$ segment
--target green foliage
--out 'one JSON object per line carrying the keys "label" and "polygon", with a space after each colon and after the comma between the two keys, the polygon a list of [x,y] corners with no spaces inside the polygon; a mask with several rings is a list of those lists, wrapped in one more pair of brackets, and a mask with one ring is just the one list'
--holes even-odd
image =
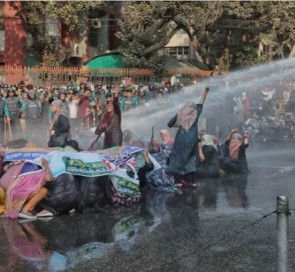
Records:
{"label": "green foliage", "polygon": [[172,12],[176,5],[174,2],[124,2],[121,13],[122,17],[118,24],[121,26],[121,31],[117,33],[117,37],[119,37],[121,41],[121,46],[119,50],[125,57],[125,59],[130,67],[138,67],[151,68],[160,71],[164,69],[165,57],[157,56],[155,53],[158,49],[163,48],[180,27],[171,24],[171,20]]}
{"label": "green foliage", "polygon": [[[122,18],[120,22],[121,30],[118,35],[122,43],[121,51],[132,66],[155,65],[148,60],[154,59],[157,63],[156,52],[167,44],[175,32],[171,28],[175,30],[182,29],[187,33],[202,62],[212,69],[216,65],[225,70],[246,66],[280,57],[287,57],[295,47],[295,2],[237,1],[194,1],[190,2],[180,1],[165,2],[157,1],[154,2],[126,2],[122,10]],[[136,61],[137,57],[141,61]]]}
{"label": "green foliage", "polygon": [[78,29],[83,29],[84,25],[79,23],[81,14],[89,10],[94,9],[102,5],[110,5],[121,10],[121,18],[119,22],[120,30],[116,35],[120,40],[120,46],[119,51],[124,55],[129,67],[152,68],[160,71],[164,69],[165,57],[157,56],[157,51],[165,46],[177,31],[181,29],[185,31],[197,53],[199,62],[211,69],[217,64],[223,70],[233,69],[288,56],[295,55],[295,2],[247,1],[140,1],[112,2],[84,1],[32,1],[14,2],[10,1],[10,5],[16,10],[28,32],[33,36],[34,45],[30,50],[42,61],[45,52],[57,61],[62,62],[67,58],[63,52],[59,52],[57,47],[53,46],[53,37],[44,36],[45,30],[45,16],[53,17],[59,16],[73,34],[79,33]]}
{"label": "green foliage", "polygon": [[42,66],[51,67],[56,67],[60,65],[63,61],[64,60],[59,58],[62,57],[58,54],[50,52],[44,51],[42,62]]}

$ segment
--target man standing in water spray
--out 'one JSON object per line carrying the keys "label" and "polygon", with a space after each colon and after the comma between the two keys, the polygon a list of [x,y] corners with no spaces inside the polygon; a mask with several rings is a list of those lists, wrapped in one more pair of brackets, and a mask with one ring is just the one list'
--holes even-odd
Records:
{"label": "man standing in water spray", "polygon": [[207,86],[205,89],[201,99],[200,104],[196,104],[191,101],[186,103],[172,119],[168,122],[168,127],[177,127],[179,128],[177,132],[167,171],[175,175],[175,186],[181,187],[184,185],[189,185],[195,187],[197,186],[193,179],[196,168],[196,154],[197,148],[196,148],[198,136],[198,123],[199,117],[202,112],[203,106],[210,88]]}

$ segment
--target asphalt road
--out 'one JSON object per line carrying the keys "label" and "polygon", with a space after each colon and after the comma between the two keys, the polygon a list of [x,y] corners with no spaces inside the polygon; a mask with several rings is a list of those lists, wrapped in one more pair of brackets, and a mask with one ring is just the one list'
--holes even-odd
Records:
{"label": "asphalt road", "polygon": [[[295,144],[276,144],[253,145],[249,148],[248,159],[251,172],[249,176],[236,176],[215,180],[202,180],[202,189],[195,190],[188,188],[176,194],[151,191],[145,192],[142,203],[135,206],[110,209],[106,214],[79,214],[59,216],[49,221],[35,221],[28,223],[20,223],[15,220],[0,218],[0,271],[84,271],[159,271],[163,272],[190,271],[218,272],[237,271],[261,272],[276,271],[276,213],[271,214],[276,208],[276,195],[285,195],[289,197],[290,207],[295,209]],[[295,271],[295,228],[292,214],[289,221],[290,229],[289,237],[290,271]]]}

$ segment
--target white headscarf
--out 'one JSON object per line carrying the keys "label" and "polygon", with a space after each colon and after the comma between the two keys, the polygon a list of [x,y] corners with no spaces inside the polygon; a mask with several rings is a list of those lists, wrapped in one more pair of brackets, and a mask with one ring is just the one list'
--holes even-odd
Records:
{"label": "white headscarf", "polygon": [[201,137],[201,138],[203,145],[213,146],[213,147],[217,149],[216,141],[216,137],[213,135],[206,134]]}
{"label": "white headscarf", "polygon": [[64,105],[63,101],[59,100],[56,100],[52,102],[51,105],[55,106],[57,108],[57,112],[54,113],[52,124],[50,129],[54,129],[53,128],[58,119],[59,115],[61,115],[61,114],[66,116],[67,109],[65,103]]}

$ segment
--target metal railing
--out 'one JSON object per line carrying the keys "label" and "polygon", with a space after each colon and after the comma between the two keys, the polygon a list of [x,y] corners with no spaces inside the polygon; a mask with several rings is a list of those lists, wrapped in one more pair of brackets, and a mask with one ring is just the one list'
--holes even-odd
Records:
{"label": "metal railing", "polygon": [[33,67],[11,66],[0,66],[0,81],[10,84],[17,84],[21,79],[34,84],[39,85],[48,83],[53,84],[64,84],[70,81],[74,81],[78,79],[94,81],[101,81],[104,83],[109,83],[111,82],[116,84],[121,83],[124,78],[131,78],[135,82],[139,82],[146,83],[157,80],[160,80],[164,78],[168,78],[175,74],[181,74],[185,82],[198,78],[200,79],[208,77],[211,75],[211,71],[207,71],[195,69],[187,70],[166,70],[160,74],[156,74],[154,70],[150,69],[136,69],[132,68],[116,69],[111,68],[107,69],[92,69],[88,67]]}
{"label": "metal railing", "polygon": [[[265,219],[270,217],[276,213],[276,219],[277,223],[276,226],[277,248],[277,272],[288,272],[289,270],[288,242],[289,226],[289,217],[294,209],[289,209],[289,204],[288,197],[284,196],[277,196],[276,210],[275,210],[263,215],[254,221],[243,226],[237,229],[228,230],[226,234],[220,235],[220,237],[211,243],[201,247],[202,250],[209,250],[213,248],[218,244],[222,242],[229,242],[226,240],[232,240],[234,236],[238,236],[247,230],[251,229]],[[235,254],[240,253],[237,250]]]}

